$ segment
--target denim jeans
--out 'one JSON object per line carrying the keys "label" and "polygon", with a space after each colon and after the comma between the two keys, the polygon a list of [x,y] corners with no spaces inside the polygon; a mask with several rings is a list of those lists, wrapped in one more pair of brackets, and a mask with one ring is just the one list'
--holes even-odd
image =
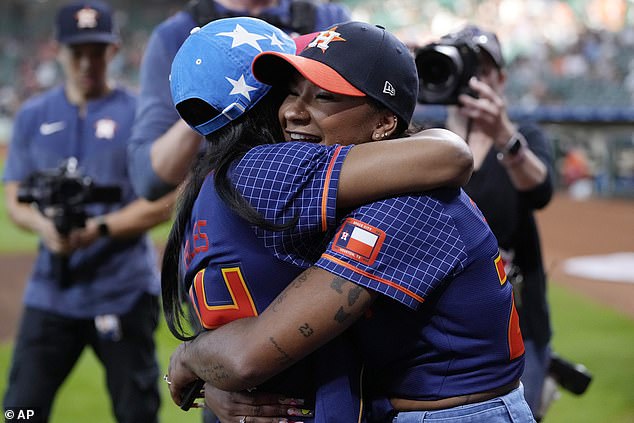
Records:
{"label": "denim jeans", "polygon": [[535,421],[530,410],[524,398],[523,387],[521,384],[518,388],[503,396],[477,403],[464,405],[442,410],[426,411],[401,412],[393,419],[392,423],[421,423],[426,422],[459,423],[473,423],[477,422],[488,423],[526,423]]}
{"label": "denim jeans", "polygon": [[524,339],[525,351],[525,366],[521,381],[524,386],[524,395],[528,404],[536,418],[542,418],[537,414],[541,407],[541,399],[544,382],[547,375],[550,362],[550,358],[551,350],[548,344],[543,346],[539,346],[529,339]]}

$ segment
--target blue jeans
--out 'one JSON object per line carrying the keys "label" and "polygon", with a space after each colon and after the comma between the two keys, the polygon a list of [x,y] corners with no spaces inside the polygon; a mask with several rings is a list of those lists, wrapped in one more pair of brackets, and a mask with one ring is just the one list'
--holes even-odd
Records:
{"label": "blue jeans", "polygon": [[548,344],[541,346],[537,346],[531,339],[524,339],[525,351],[525,366],[521,381],[524,386],[524,395],[528,404],[536,418],[542,418],[536,414],[540,411],[542,393],[544,382],[548,372],[550,361],[551,350]]}
{"label": "blue jeans", "polygon": [[442,410],[428,411],[401,412],[393,419],[392,423],[416,423],[431,422],[454,423],[473,423],[477,422],[490,423],[519,423],[534,422],[533,416],[524,398],[523,387],[521,384],[518,388],[503,396],[477,403],[464,405]]}

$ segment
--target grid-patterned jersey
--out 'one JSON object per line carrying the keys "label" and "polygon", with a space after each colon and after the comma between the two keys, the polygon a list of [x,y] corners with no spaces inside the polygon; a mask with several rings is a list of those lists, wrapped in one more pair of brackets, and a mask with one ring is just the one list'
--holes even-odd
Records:
{"label": "grid-patterned jersey", "polygon": [[[310,264],[301,254],[292,254],[293,249],[308,251],[311,239],[322,242],[327,226],[334,227],[336,192],[340,169],[349,148],[316,146],[305,143],[287,143],[256,147],[232,169],[232,179],[245,196],[268,220],[280,223],[299,215],[298,225],[293,230],[269,233],[263,239],[268,244],[276,244],[283,260],[275,256],[249,225],[230,210],[218,196],[214,187],[213,174],[207,177],[195,202],[187,229],[182,255],[186,271],[184,280],[194,307],[203,326],[212,329],[239,318],[255,316],[262,312],[291,281]],[[302,417],[303,421],[331,423],[357,421],[359,412],[358,380],[360,369],[348,339],[341,337],[259,388],[263,391],[282,393],[290,397],[311,399],[315,397],[315,419]],[[306,235],[303,240],[298,236],[301,231]]]}
{"label": "grid-patterned jersey", "polygon": [[423,195],[392,198],[358,208],[344,218],[333,240],[316,265],[353,282],[383,294],[373,307],[369,317],[359,322],[354,329],[367,365],[368,377],[374,391],[386,396],[423,400],[432,400],[491,390],[518,380],[523,370],[523,347],[517,315],[513,304],[512,287],[506,280],[496,240],[475,204],[461,189],[441,189]]}

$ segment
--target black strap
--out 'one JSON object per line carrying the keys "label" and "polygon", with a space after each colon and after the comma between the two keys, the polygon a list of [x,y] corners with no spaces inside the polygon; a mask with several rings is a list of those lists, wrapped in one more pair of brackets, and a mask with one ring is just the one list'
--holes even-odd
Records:
{"label": "black strap", "polygon": [[[264,14],[257,17],[283,30],[300,34],[305,34],[315,30],[317,6],[314,1],[304,0],[293,0],[291,4],[290,15],[290,19],[286,19],[282,17]],[[223,18],[243,16],[237,13],[232,13],[220,14],[217,9],[213,0],[190,0],[185,9],[194,19],[198,26],[203,26],[212,21]]]}

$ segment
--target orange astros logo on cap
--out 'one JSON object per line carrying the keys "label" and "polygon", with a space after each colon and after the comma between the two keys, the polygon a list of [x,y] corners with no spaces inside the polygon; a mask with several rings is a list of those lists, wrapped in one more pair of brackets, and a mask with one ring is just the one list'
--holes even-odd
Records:
{"label": "orange astros logo on cap", "polygon": [[312,42],[308,44],[307,48],[316,47],[320,49],[325,53],[329,47],[329,43],[337,41],[346,41],[344,38],[340,37],[340,33],[336,32],[337,26],[336,26],[328,30],[320,32],[317,36]]}

